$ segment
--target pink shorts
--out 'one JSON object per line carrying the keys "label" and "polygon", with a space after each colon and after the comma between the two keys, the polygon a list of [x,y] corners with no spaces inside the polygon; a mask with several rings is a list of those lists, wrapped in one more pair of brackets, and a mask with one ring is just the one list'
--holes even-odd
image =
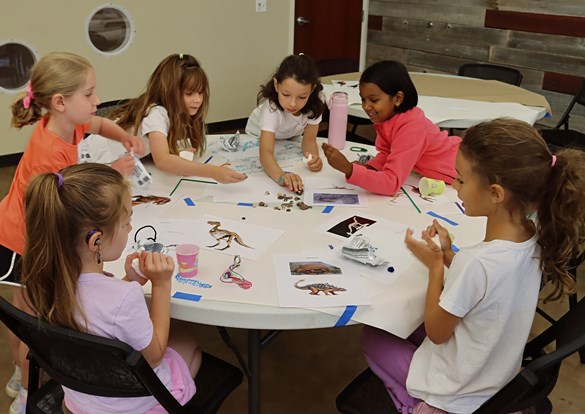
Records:
{"label": "pink shorts", "polygon": [[[185,361],[176,351],[169,347],[168,346],[163,357],[163,358],[169,367],[172,375],[171,381],[172,381],[171,387],[169,390],[179,403],[183,405],[191,399],[195,395],[196,389],[194,381],[190,373],[187,365]],[[148,414],[166,414],[167,412],[160,404],[145,412]]]}

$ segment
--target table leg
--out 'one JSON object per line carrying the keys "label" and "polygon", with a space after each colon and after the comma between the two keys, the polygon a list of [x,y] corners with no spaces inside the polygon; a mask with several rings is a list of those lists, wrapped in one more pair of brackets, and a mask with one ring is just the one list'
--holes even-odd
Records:
{"label": "table leg", "polygon": [[250,376],[248,379],[248,410],[249,414],[260,414],[261,380],[260,376],[261,372],[261,331],[257,329],[248,329],[248,367],[250,372]]}

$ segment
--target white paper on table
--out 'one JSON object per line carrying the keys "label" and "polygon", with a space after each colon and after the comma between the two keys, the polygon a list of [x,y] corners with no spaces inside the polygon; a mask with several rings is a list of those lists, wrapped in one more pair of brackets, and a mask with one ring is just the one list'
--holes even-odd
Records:
{"label": "white paper on table", "polygon": [[323,307],[353,305],[366,305],[371,302],[368,290],[358,274],[346,270],[340,257],[332,254],[320,256],[311,256],[278,254],[273,256],[279,304],[282,307]]}
{"label": "white paper on table", "polygon": [[[204,215],[200,219],[192,220],[168,220],[160,223],[161,235],[176,244],[187,243],[194,243],[199,245],[201,249],[210,250],[228,255],[239,255],[245,259],[256,260],[265,253],[268,248],[284,234],[284,230],[258,226],[216,216]],[[212,236],[211,231],[214,226],[210,221],[220,223],[216,233],[217,240]],[[226,246],[231,237],[230,247]]]}
{"label": "white paper on table", "polygon": [[[363,276],[374,279],[379,282],[385,284],[391,284],[403,273],[409,268],[416,259],[412,253],[407,249],[404,240],[408,226],[389,220],[382,220],[372,227],[366,227],[359,232],[363,237],[367,238],[370,244],[376,249],[373,253],[384,260],[388,263],[377,266],[373,266],[366,264],[344,257],[341,252],[342,245],[336,251],[336,253],[343,258],[343,262],[347,264],[348,270],[358,273]],[[345,243],[343,245],[349,245],[355,235]],[[419,236],[421,231],[414,230]]]}
{"label": "white paper on table", "polygon": [[251,203],[263,201],[267,203],[277,203],[282,201],[277,198],[279,193],[295,196],[296,194],[292,193],[285,187],[280,186],[265,174],[250,175],[245,181],[228,185],[207,186],[204,193],[207,196],[212,195],[214,202],[246,202]]}
{"label": "white paper on table", "polygon": [[307,205],[316,206],[325,206],[332,205],[342,207],[368,207],[368,199],[367,192],[359,187],[346,183],[342,175],[332,177],[312,177],[304,179],[304,201]]}
{"label": "white paper on table", "polygon": [[419,99],[418,106],[424,109],[425,115],[435,124],[441,122],[452,120],[473,120],[477,123],[503,117],[510,117],[524,121],[533,125],[539,117],[539,110],[517,103],[495,102],[491,102],[460,99],[419,95]]}
{"label": "white paper on table", "polygon": [[[260,162],[258,142],[258,137],[251,141],[245,141],[238,151],[234,152],[223,151],[215,152],[210,162],[214,165],[228,163],[231,168],[242,173],[251,174],[263,172],[263,168]],[[302,150],[300,142],[292,140],[276,140],[275,145],[274,156],[276,161],[283,170],[285,170],[296,167],[300,164],[302,164],[303,156]]]}
{"label": "white paper on table", "polygon": [[169,197],[168,192],[145,191],[140,189],[132,189],[132,220],[133,228],[136,229],[140,226],[154,222],[158,222],[160,217],[175,204],[178,202],[182,202],[182,196],[175,194]]}

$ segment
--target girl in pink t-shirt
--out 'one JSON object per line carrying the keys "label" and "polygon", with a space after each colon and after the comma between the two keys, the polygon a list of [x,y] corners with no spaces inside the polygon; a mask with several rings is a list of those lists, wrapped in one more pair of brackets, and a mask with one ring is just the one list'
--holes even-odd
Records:
{"label": "girl in pink t-shirt", "polygon": [[393,195],[397,193],[412,170],[424,176],[451,183],[455,177],[455,158],[461,138],[448,135],[447,131],[442,131],[427,118],[422,110],[417,107],[418,95],[415,87],[404,65],[396,61],[381,61],[370,66],[361,75],[359,85],[362,107],[373,123],[377,134],[375,143],[378,154],[364,165],[349,162],[345,156],[331,145],[323,144],[324,153],[330,165],[344,174],[348,183],[354,184],[372,192],[384,195]]}
{"label": "girl in pink t-shirt", "polygon": [[[175,264],[171,257],[160,253],[141,252],[128,255],[125,260],[126,277],[122,280],[104,272],[104,262],[118,260],[126,246],[131,226],[132,204],[130,190],[122,175],[104,164],[89,163],[70,166],[58,172],[39,175],[31,181],[25,197],[27,238],[22,264],[23,283],[27,286],[25,298],[33,312],[51,324],[120,340],[139,350],[169,390],[181,404],[185,404],[195,393],[194,378],[201,364],[201,352],[187,323],[171,328],[170,315],[171,281]],[[71,412],[117,412],[121,413],[134,412],[160,413],[165,412],[154,397],[128,398],[105,398],[81,393],[65,388],[65,403]],[[149,311],[143,296],[142,286],[149,281],[152,285],[152,298]],[[131,265],[134,258],[139,258],[139,268],[146,278],[140,277]]]}

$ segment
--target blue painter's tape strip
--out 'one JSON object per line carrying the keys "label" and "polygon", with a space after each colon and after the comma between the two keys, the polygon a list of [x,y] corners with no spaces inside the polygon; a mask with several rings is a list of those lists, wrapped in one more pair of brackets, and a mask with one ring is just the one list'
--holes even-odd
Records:
{"label": "blue painter's tape strip", "polygon": [[460,249],[454,244],[452,244],[452,247],[451,245],[453,252],[457,253],[458,252],[459,252]]}
{"label": "blue painter's tape strip", "polygon": [[196,205],[194,201],[191,198],[187,197],[185,199],[184,197],[184,202],[185,202],[187,206],[194,206]]}
{"label": "blue painter's tape strip", "polygon": [[322,211],[323,214],[329,214],[331,212],[334,207],[335,206],[326,206]]}
{"label": "blue painter's tape strip", "polygon": [[190,294],[183,292],[174,292],[176,293],[173,295],[173,299],[174,298],[193,301],[197,302],[201,300],[202,296],[200,295]]}
{"label": "blue painter's tape strip", "polygon": [[427,214],[438,219],[440,219],[444,221],[453,226],[457,226],[460,224],[456,222],[438,214],[432,211],[427,211]]}
{"label": "blue painter's tape strip", "polygon": [[242,206],[253,207],[253,203],[240,202],[236,205]]}
{"label": "blue painter's tape strip", "polygon": [[345,326],[352,318],[357,309],[357,306],[353,305],[347,305],[343,313],[338,320],[334,326],[336,327]]}

